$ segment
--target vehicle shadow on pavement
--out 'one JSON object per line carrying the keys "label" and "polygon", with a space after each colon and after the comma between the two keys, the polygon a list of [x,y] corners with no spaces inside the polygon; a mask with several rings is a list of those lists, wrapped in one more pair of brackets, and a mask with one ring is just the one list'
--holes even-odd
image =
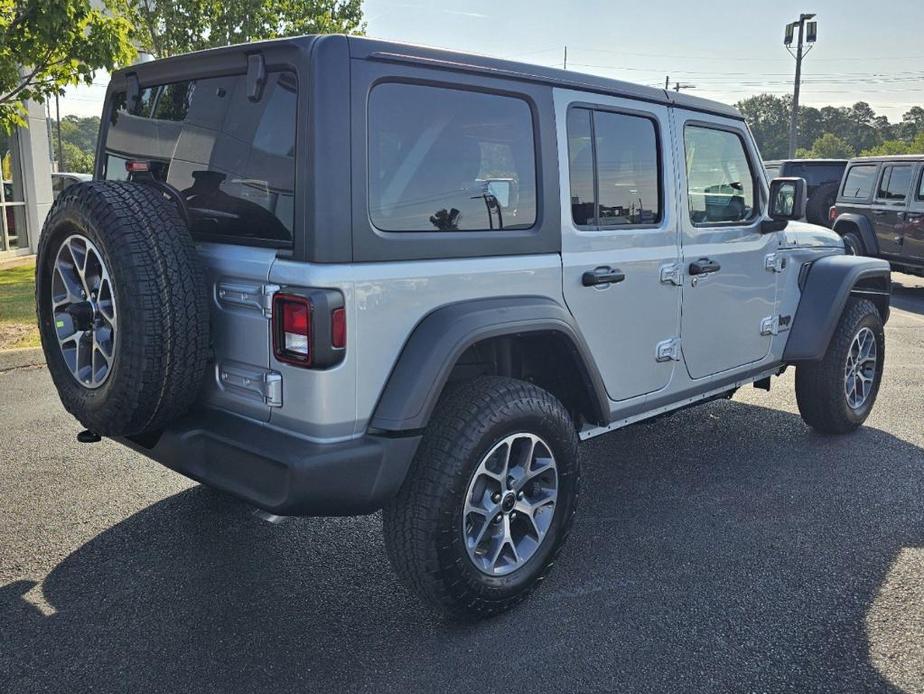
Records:
{"label": "vehicle shadow on pavement", "polygon": [[[42,690],[193,691],[640,691],[899,691],[887,667],[873,663],[867,625],[877,594],[900,551],[924,546],[924,450],[868,427],[846,438],[813,435],[796,415],[735,402],[720,402],[620,431],[583,445],[584,489],[578,523],[556,569],[535,596],[514,612],[478,625],[459,625],[437,621],[398,585],[386,563],[378,517],[292,520],[276,527],[253,518],[243,504],[198,486],[152,505],[94,538],[60,563],[38,587],[24,580],[0,589],[0,689],[11,692]],[[49,609],[42,611],[22,596],[40,589]],[[911,603],[899,609],[920,612],[924,605]]]}
{"label": "vehicle shadow on pavement", "polygon": [[924,279],[915,278],[907,276],[903,276],[897,277],[893,274],[892,294],[891,305],[896,308],[906,311],[924,315]]}

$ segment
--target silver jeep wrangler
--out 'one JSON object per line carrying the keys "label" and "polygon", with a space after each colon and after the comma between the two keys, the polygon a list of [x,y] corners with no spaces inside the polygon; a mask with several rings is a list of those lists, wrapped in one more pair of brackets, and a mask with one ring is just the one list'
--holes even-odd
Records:
{"label": "silver jeep wrangler", "polygon": [[547,573],[572,526],[580,486],[579,441],[679,408],[728,396],[747,383],[768,389],[772,377],[795,364],[797,401],[805,422],[822,433],[847,433],[862,424],[874,404],[882,373],[890,291],[889,265],[883,260],[847,255],[837,234],[802,222],[806,183],[789,177],[766,183],[758,150],[739,112],[715,102],[596,77],[473,56],[343,36],[310,36],[220,49],[134,66],[114,74],[107,95],[94,180],[62,191],[43,228],[37,272],[38,315],[48,367],[65,407],[86,427],[82,440],[108,436],[173,469],[279,515],[349,515],[383,511],[386,546],[395,570],[408,586],[439,611],[464,617],[493,615],[522,601]]}

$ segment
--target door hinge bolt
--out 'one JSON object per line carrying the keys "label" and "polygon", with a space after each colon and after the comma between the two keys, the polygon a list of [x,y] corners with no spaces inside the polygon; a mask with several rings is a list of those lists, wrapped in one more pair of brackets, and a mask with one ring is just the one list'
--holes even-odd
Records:
{"label": "door hinge bolt", "polygon": [[673,263],[669,264],[663,265],[660,268],[660,282],[663,284],[670,284],[680,286],[683,284],[683,266],[678,263]]}
{"label": "door hinge bolt", "polygon": [[770,253],[765,258],[765,269],[771,272],[780,273],[787,267],[787,259],[785,256],[775,253]]}
{"label": "door hinge bolt", "polygon": [[671,338],[657,344],[656,349],[656,362],[680,361],[680,338]]}

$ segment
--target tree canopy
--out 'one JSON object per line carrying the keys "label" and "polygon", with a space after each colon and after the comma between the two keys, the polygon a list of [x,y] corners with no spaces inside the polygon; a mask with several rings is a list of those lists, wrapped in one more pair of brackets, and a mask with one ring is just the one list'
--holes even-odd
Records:
{"label": "tree canopy", "polygon": [[[860,101],[849,107],[828,106],[820,108],[800,106],[798,117],[798,146],[801,156],[821,156],[827,158],[841,158],[853,156],[884,146],[888,148],[912,146],[919,133],[924,133],[924,108],[916,106],[904,114],[901,122],[893,124],[885,116],[877,115],[868,103]],[[787,157],[789,125],[792,97],[762,94],[744,99],[736,105],[748,121],[764,159],[782,159]]]}
{"label": "tree canopy", "polygon": [[364,30],[361,0],[109,0],[109,6],[132,20],[136,30],[135,37],[139,48],[159,58],[213,47],[279,37],[315,33],[342,33],[361,34]]}
{"label": "tree canopy", "polygon": [[12,127],[25,124],[24,102],[29,98],[41,102],[51,95],[63,92],[64,87],[81,82],[91,84],[95,70],[103,68],[111,70],[118,65],[130,62],[136,53],[130,39],[132,28],[130,22],[122,16],[112,15],[93,7],[90,0],[0,0],[0,130],[9,131]]}

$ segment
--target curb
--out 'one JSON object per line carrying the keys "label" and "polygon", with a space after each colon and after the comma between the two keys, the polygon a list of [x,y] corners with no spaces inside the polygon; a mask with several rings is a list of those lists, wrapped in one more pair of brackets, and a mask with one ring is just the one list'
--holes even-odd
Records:
{"label": "curb", "polygon": [[24,348],[2,351],[0,351],[0,372],[26,367],[39,366],[46,364],[43,352],[41,348]]}

